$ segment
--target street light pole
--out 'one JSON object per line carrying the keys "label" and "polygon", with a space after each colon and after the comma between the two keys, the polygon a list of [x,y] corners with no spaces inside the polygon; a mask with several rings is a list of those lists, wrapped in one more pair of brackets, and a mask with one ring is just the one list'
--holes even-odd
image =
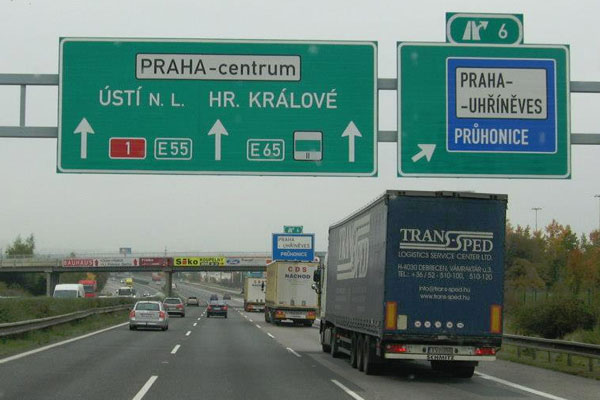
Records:
{"label": "street light pole", "polygon": [[594,197],[599,199],[599,219],[598,230],[600,233],[600,194],[596,194],[595,196],[594,194]]}
{"label": "street light pole", "polygon": [[534,207],[530,209],[535,211],[535,230],[537,233],[538,229],[538,211],[542,210],[542,208],[538,207]]}

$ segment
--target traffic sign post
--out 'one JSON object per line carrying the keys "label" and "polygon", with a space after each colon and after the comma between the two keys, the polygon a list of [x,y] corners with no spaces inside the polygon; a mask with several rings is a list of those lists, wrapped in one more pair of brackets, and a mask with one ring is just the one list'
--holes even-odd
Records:
{"label": "traffic sign post", "polygon": [[60,43],[58,145],[57,168],[59,172],[90,173],[122,173],[374,176],[377,170],[377,45],[371,42],[230,41],[63,38]]}
{"label": "traffic sign post", "polygon": [[570,174],[569,73],[569,52],[566,46],[553,45],[485,46],[439,43],[398,43],[398,174],[403,176],[550,178],[568,178]]}
{"label": "traffic sign post", "polygon": [[292,261],[302,261],[311,262],[315,260],[314,249],[314,234],[290,234],[286,233],[282,234],[275,234],[274,232],[272,239],[272,254],[273,260]]}

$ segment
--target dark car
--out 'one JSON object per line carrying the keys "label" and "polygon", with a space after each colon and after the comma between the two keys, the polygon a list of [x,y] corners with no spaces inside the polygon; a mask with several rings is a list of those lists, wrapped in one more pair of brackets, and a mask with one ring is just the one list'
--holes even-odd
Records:
{"label": "dark car", "polygon": [[216,294],[211,294],[209,301],[210,299],[210,301],[217,300],[218,300],[218,295]]}
{"label": "dark car", "polygon": [[224,294],[223,296],[223,300],[231,300],[231,296],[228,294]]}
{"label": "dark car", "polygon": [[163,304],[166,310],[169,314],[178,314],[182,316],[180,317],[185,317],[185,307],[183,302],[181,298],[170,297],[164,299]]}
{"label": "dark car", "polygon": [[211,300],[208,305],[206,310],[207,314],[207,318],[217,315],[218,316],[222,316],[227,319],[228,306],[223,301],[215,300]]}

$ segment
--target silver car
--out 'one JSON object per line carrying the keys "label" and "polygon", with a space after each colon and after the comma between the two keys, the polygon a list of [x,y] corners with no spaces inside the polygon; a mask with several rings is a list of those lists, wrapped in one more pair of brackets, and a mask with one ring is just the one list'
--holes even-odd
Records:
{"label": "silver car", "polygon": [[146,327],[159,328],[164,331],[168,329],[168,324],[169,316],[162,303],[158,301],[138,301],[130,312],[129,319],[129,326],[130,330],[135,330],[139,327]]}

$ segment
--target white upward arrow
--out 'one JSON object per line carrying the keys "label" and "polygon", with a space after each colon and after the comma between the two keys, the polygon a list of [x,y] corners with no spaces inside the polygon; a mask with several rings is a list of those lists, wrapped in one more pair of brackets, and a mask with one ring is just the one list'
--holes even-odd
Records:
{"label": "white upward arrow", "polygon": [[81,134],[81,146],[80,155],[81,159],[87,159],[87,134],[93,134],[95,133],[91,126],[85,117],[84,117],[77,126],[74,131],[74,134]]}
{"label": "white upward arrow", "polygon": [[221,135],[229,136],[227,131],[219,119],[217,120],[209,131],[207,135],[215,135],[215,160],[220,162],[221,158]]}
{"label": "white upward arrow", "polygon": [[430,161],[435,150],[436,146],[435,144],[418,144],[418,146],[421,150],[420,152],[416,154],[411,158],[413,162],[416,162],[425,156],[428,163]]}
{"label": "white upward arrow", "polygon": [[362,137],[361,133],[353,122],[354,121],[350,121],[350,122],[344,131],[341,136],[344,137],[348,137],[348,162],[355,162],[355,137]]}

